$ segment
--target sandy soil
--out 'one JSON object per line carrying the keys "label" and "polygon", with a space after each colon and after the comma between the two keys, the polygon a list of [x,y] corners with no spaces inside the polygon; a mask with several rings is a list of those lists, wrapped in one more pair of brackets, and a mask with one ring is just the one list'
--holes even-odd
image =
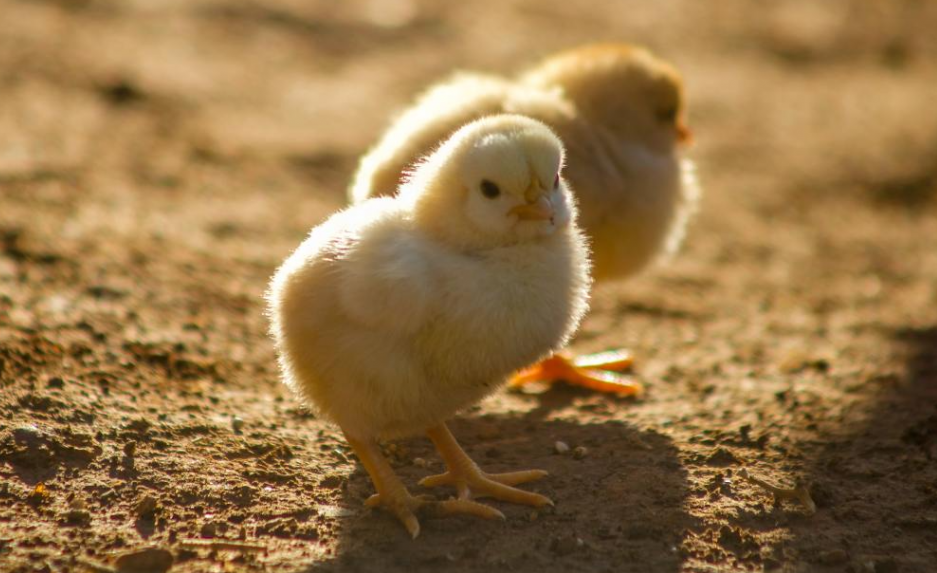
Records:
{"label": "sandy soil", "polygon": [[[0,571],[143,570],[132,559],[174,560],[171,571],[849,571],[855,573],[937,571],[937,112],[937,3],[924,1],[620,2],[537,0],[502,2],[243,0],[1,0],[0,21]],[[304,410],[280,383],[262,312],[261,294],[273,269],[312,226],[340,206],[357,157],[417,90],[457,67],[511,71],[557,49],[597,40],[626,40],[651,46],[686,72],[705,201],[681,255],[629,282],[601,287],[575,347],[580,352],[627,345],[640,358],[635,374],[650,390],[642,401],[618,400],[557,386],[542,394],[499,394],[451,424],[468,451],[492,470],[542,466],[552,476],[530,487],[555,499],[556,508],[542,512],[498,503],[507,521],[429,520],[415,543],[390,516],[362,508],[372,486],[337,432]],[[387,445],[398,471],[410,484],[441,466],[426,439]],[[810,492],[817,510],[772,495],[744,478]],[[577,456],[553,452],[557,440],[582,448]],[[247,545],[229,551],[221,539]]]}

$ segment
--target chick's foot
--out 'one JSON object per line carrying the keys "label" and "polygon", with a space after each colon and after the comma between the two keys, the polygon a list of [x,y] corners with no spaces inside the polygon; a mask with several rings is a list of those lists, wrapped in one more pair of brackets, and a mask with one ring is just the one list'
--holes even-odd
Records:
{"label": "chick's foot", "polygon": [[634,362],[629,352],[618,350],[580,356],[575,358],[558,353],[542,361],[515,374],[509,382],[509,386],[516,388],[532,382],[549,382],[557,380],[563,380],[571,384],[602,392],[613,393],[624,396],[636,396],[642,394],[644,387],[618,372],[629,369]]}
{"label": "chick's foot", "polygon": [[528,470],[504,473],[489,474],[482,471],[472,459],[461,448],[444,423],[427,431],[428,435],[435,445],[448,468],[446,472],[425,478],[418,483],[426,487],[435,487],[445,485],[455,486],[458,498],[452,501],[468,501],[475,497],[489,497],[514,503],[536,506],[554,505],[550,499],[542,495],[518,489],[511,486],[539,479],[546,476],[548,472],[541,470]]}
{"label": "chick's foot", "polygon": [[378,493],[371,496],[365,503],[370,508],[381,507],[393,513],[401,522],[414,540],[420,534],[420,523],[415,514],[419,513],[434,517],[442,517],[461,514],[467,514],[489,519],[504,519],[504,515],[497,509],[465,499],[438,501],[428,496],[414,496],[410,494],[383,456],[377,444],[372,440],[359,440],[346,435],[346,437],[370,476]]}

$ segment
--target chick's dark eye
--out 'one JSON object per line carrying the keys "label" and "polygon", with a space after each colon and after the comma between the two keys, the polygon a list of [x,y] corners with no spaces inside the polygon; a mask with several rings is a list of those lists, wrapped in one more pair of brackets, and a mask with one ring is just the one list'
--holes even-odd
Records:
{"label": "chick's dark eye", "polygon": [[657,116],[660,121],[668,123],[672,123],[676,121],[678,113],[678,107],[670,107],[664,109],[657,112]]}
{"label": "chick's dark eye", "polygon": [[486,179],[481,181],[480,185],[480,189],[483,195],[487,198],[492,199],[496,198],[500,195],[501,191],[497,184],[496,184]]}

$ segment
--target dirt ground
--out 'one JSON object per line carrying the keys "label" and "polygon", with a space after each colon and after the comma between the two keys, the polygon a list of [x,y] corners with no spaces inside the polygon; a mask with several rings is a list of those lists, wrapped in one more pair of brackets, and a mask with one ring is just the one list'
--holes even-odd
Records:
{"label": "dirt ground", "polygon": [[[857,573],[937,571],[937,38],[937,3],[921,0],[574,2],[539,0],[448,3],[425,0],[0,0],[0,572],[142,571],[132,559],[174,559],[171,571],[566,571],[846,571]],[[491,471],[540,466],[552,474],[529,488],[554,498],[555,508],[540,511],[498,503],[507,521],[427,520],[416,542],[389,515],[362,507],[372,487],[336,429],[314,418],[280,383],[260,298],[271,272],[312,226],[340,207],[356,159],[418,90],[457,67],[510,72],[556,50],[595,40],[625,40],[650,46],[681,67],[687,80],[704,203],[677,258],[630,281],[601,286],[574,349],[586,352],[625,345],[639,357],[635,375],[649,390],[640,402],[595,395],[558,385],[540,394],[500,393],[451,424],[469,453]],[[387,446],[396,468],[409,485],[442,466],[426,439],[415,439]],[[796,500],[779,500],[744,476],[810,493],[817,511]],[[557,440],[579,451],[555,454]]]}

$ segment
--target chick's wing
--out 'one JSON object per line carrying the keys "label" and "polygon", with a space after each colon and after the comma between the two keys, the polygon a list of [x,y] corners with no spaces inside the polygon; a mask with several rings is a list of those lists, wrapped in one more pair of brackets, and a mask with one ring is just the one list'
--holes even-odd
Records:
{"label": "chick's wing", "polygon": [[340,305],[349,318],[364,326],[401,334],[413,333],[424,323],[435,301],[432,265],[433,247],[410,231],[386,220],[375,222],[361,230],[361,239],[346,251],[339,266],[340,282],[338,296]]}

